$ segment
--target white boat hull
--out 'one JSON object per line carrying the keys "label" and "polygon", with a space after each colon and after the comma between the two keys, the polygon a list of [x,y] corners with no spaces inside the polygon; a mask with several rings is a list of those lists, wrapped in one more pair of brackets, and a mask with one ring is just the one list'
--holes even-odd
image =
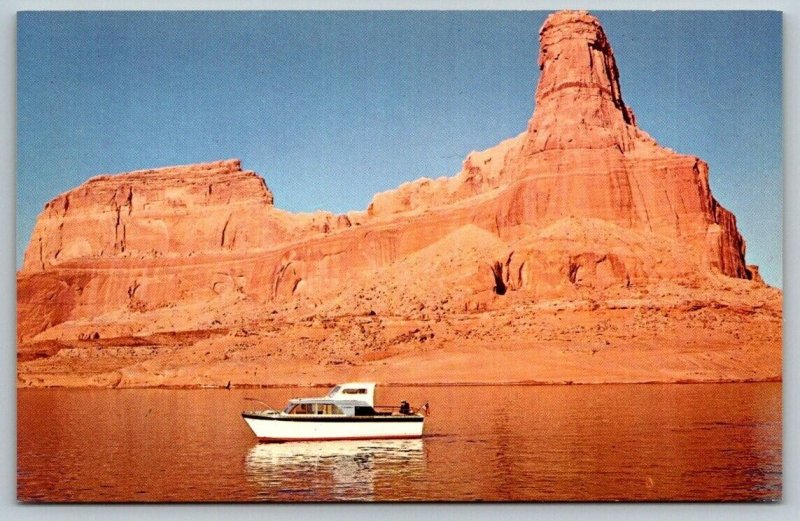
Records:
{"label": "white boat hull", "polygon": [[374,417],[345,417],[318,419],[313,417],[293,418],[285,415],[262,416],[255,414],[244,413],[243,418],[259,440],[275,442],[288,441],[348,440],[371,439],[405,439],[422,437],[424,418],[418,415]]}

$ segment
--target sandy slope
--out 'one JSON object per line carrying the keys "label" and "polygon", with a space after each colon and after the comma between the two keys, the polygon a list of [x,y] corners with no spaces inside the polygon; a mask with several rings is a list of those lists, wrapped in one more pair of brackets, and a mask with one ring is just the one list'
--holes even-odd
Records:
{"label": "sandy slope", "polygon": [[581,302],[553,301],[507,305],[498,297],[486,299],[486,310],[439,316],[435,308],[407,316],[379,314],[298,316],[291,320],[249,317],[193,332],[144,332],[136,335],[77,341],[45,340],[25,346],[19,353],[18,386],[108,386],[112,387],[165,386],[320,384],[359,379],[402,384],[443,383],[529,383],[678,382],[781,379],[781,310],[773,290],[763,289],[764,302],[753,307],[751,300],[705,301],[662,295],[657,306],[648,298]]}

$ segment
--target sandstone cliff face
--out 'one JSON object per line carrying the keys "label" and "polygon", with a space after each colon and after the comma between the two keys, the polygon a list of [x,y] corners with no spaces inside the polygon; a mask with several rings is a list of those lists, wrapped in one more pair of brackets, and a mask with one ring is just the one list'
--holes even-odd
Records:
{"label": "sandstone cliff face", "polygon": [[683,155],[661,147],[646,133],[637,127],[633,112],[622,100],[618,71],[612,49],[597,19],[584,12],[561,12],[551,15],[540,30],[539,76],[535,111],[524,133],[491,149],[470,154],[461,173],[451,179],[418,181],[394,191],[377,195],[370,209],[374,215],[408,211],[415,206],[430,207],[450,203],[496,188],[501,203],[493,215],[501,229],[522,225],[543,227],[563,218],[601,219],[625,228],[681,242],[686,255],[701,260],[702,266],[736,278],[751,278],[744,260],[745,244],[736,227],[735,218],[711,196],[707,164],[697,157]]}
{"label": "sandstone cliff face", "polygon": [[[26,252],[23,271],[45,271],[60,264],[77,259],[179,255],[218,249],[248,249],[261,244],[263,229],[239,228],[237,221],[252,212],[266,216],[274,198],[262,179],[252,172],[241,171],[238,160],[213,163],[139,171],[115,176],[107,175],[95,177],[76,189],[61,195],[46,204],[33,233],[30,246]],[[270,234],[279,240],[287,232],[279,227]]]}
{"label": "sandstone cliff face", "polygon": [[35,227],[23,266],[23,272],[44,271],[78,259],[131,259],[180,258],[208,253],[254,252],[295,240],[298,235],[327,231],[351,225],[348,218],[324,212],[290,215],[273,207],[273,195],[262,178],[251,171],[242,171],[239,159],[145,170],[116,175],[98,176],[47,203]]}
{"label": "sandstone cliff face", "polygon": [[524,132],[486,151],[469,154],[460,173],[451,178],[421,179],[376,196],[366,212],[335,216],[329,213],[293,214],[273,207],[273,196],[262,179],[233,160],[96,177],[46,204],[33,233],[18,280],[18,338],[22,341],[90,334],[133,334],[158,322],[163,330],[206,328],[198,314],[176,323],[169,309],[198,305],[221,310],[240,301],[282,312],[299,309],[312,313],[344,313],[361,308],[389,313],[435,299],[443,310],[468,310],[488,294],[515,295],[514,299],[569,298],[612,290],[619,292],[664,282],[691,288],[712,288],[725,278],[758,279],[756,271],[745,264],[745,247],[734,217],[710,195],[708,166],[700,159],[663,148],[637,126],[632,110],[623,102],[614,55],[598,20],[584,12],[560,12],[549,17],[540,31],[540,76],[534,113]]}

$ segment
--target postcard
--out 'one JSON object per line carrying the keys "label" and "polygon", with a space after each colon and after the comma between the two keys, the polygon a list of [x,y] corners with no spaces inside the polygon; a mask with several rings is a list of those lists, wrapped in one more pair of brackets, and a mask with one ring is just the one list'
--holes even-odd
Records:
{"label": "postcard", "polygon": [[18,13],[17,328],[17,500],[24,502],[69,503],[102,502],[776,501],[782,498],[782,15],[765,11],[268,11],[166,12],[32,11]]}

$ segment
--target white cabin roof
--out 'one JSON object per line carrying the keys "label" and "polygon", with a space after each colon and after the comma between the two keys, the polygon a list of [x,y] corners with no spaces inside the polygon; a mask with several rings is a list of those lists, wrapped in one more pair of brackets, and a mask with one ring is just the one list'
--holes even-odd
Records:
{"label": "white cabin roof", "polygon": [[376,383],[372,382],[348,382],[336,386],[328,393],[327,397],[339,400],[353,400],[367,403],[370,406],[374,406],[374,396]]}

